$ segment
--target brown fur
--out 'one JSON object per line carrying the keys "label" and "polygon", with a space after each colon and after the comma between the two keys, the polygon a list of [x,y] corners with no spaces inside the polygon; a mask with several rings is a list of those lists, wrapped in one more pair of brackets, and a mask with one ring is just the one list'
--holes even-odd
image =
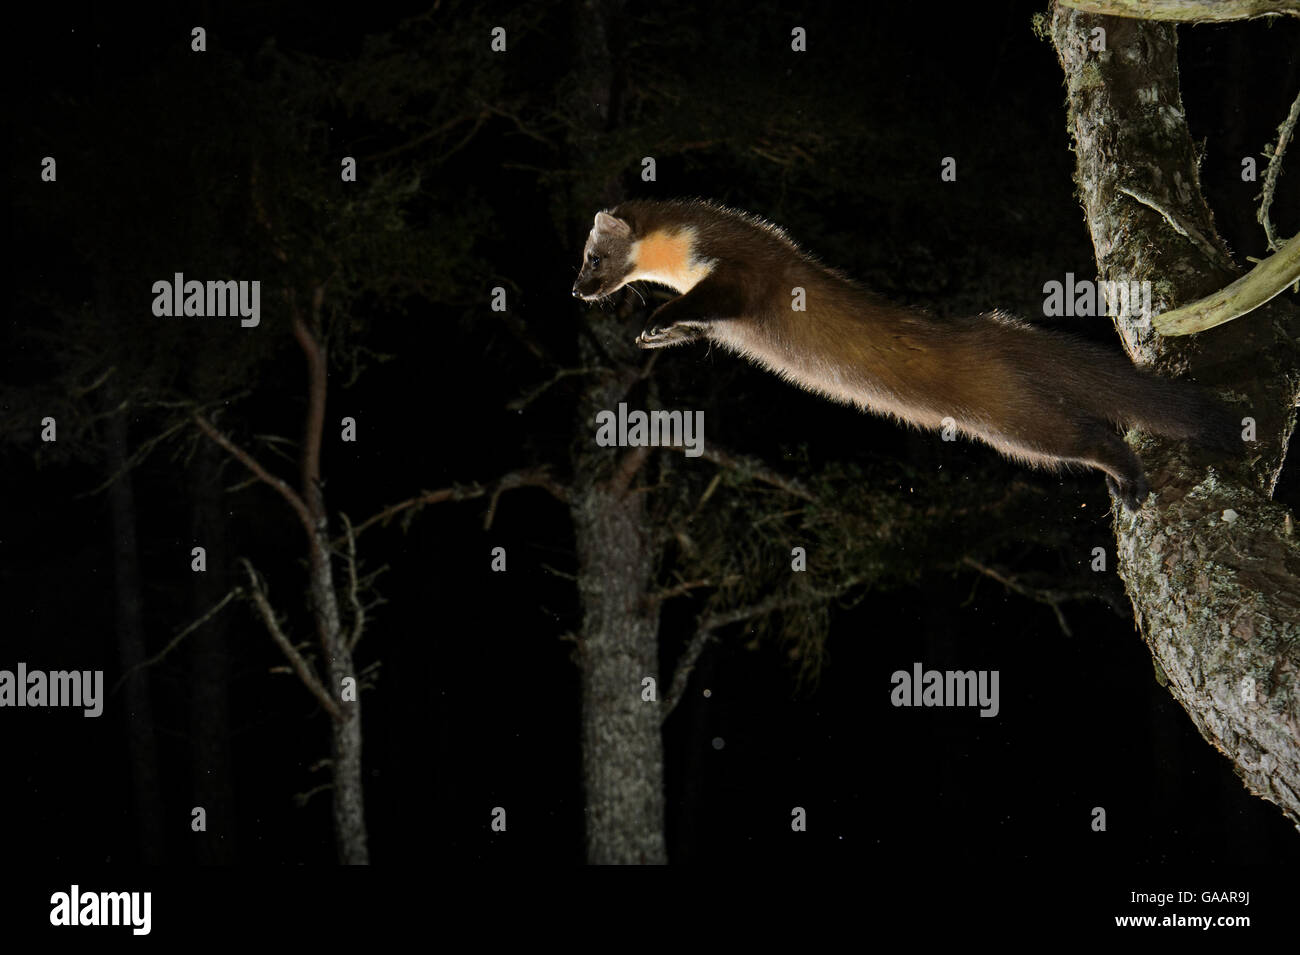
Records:
{"label": "brown fur", "polygon": [[[1137,427],[1160,434],[1227,445],[1231,422],[1222,409],[1189,385],[1144,374],[1119,355],[1085,341],[1032,326],[1000,313],[950,321],[891,305],[800,250],[781,230],[754,217],[705,202],[629,201],[597,217],[574,294],[589,300],[605,296],[630,281],[653,280],[684,293],[656,311],[637,343],[646,348],[663,347],[705,337],[818,394],[925,429],[940,429],[944,418],[953,418],[959,431],[983,441],[1013,460],[1051,468],[1075,463],[1102,470],[1122,503],[1137,508],[1148,490],[1141,463],[1115,429]],[[806,312],[791,310],[793,288],[806,290]]]}

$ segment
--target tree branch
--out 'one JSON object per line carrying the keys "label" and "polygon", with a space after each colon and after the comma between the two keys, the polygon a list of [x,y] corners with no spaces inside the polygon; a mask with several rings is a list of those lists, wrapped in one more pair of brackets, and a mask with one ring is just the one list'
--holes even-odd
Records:
{"label": "tree branch", "polygon": [[304,502],[287,482],[269,473],[249,454],[231,441],[200,414],[195,414],[193,418],[199,428],[210,438],[243,464],[261,480],[279,492],[291,506],[300,519],[310,538],[314,533],[314,524],[312,516]]}
{"label": "tree branch", "polygon": [[1194,22],[1225,22],[1269,16],[1300,16],[1300,11],[1293,0],[1059,0],[1060,5],[1085,13],[1161,21]]}
{"label": "tree branch", "polygon": [[355,535],[350,521],[345,513],[340,512],[340,517],[344,525],[347,544],[346,564],[348,575],[348,598],[353,610],[353,619],[351,633],[347,640],[349,650],[354,649],[358,644],[364,629],[366,617],[366,610],[359,597],[358,590],[357,563]]}
{"label": "tree branch", "polygon": [[291,296],[291,324],[294,335],[303,350],[308,365],[308,401],[305,419],[301,463],[301,495],[313,519],[319,521],[325,518],[323,496],[320,492],[320,465],[327,394],[327,371],[324,351],[317,337],[321,330],[320,315],[325,286],[319,284],[313,289],[312,312],[313,329],[309,329]]}
{"label": "tree branch", "polygon": [[[355,526],[354,533],[359,536],[362,531],[378,523],[385,524],[395,515],[411,508],[448,501],[462,501],[482,497],[490,493],[488,488],[476,483],[466,487],[455,486],[432,491],[425,491],[414,497],[387,507]],[[547,468],[543,467],[508,473],[500,478],[493,487],[494,501],[487,518],[487,526],[490,527],[495,507],[495,496],[506,490],[528,486],[541,487],[562,503],[569,503],[569,490],[550,476]],[[345,537],[341,536],[334,540],[335,546],[345,543]]]}
{"label": "tree branch", "polygon": [[726,586],[730,583],[737,582],[740,578],[734,574],[720,581],[710,578],[705,578],[682,582],[648,595],[645,599],[647,605],[651,605],[665,601],[701,588]]}
{"label": "tree branch", "polygon": [[224,595],[217,603],[197,619],[184,628],[156,655],[130,668],[121,675],[110,691],[110,695],[116,692],[131,675],[139,670],[147,668],[160,662],[167,656],[182,642],[184,638],[201,627],[224,608],[228,602],[244,594],[244,589],[237,586]]}
{"label": "tree branch", "polygon": [[245,567],[250,583],[250,595],[262,618],[272,639],[283,652],[305,687],[317,698],[321,705],[334,720],[342,720],[344,715],[338,704],[331,696],[310,665],[285,635],[270,604],[260,579],[252,565],[247,559],[240,558]]}
{"label": "tree branch", "polygon": [[[1060,606],[1063,600],[1078,599],[1079,595],[1073,595],[1066,592],[1047,589],[1032,588],[1019,583],[1014,577],[1005,575],[983,564],[969,556],[964,556],[962,562],[1001,584],[1008,589],[1033,601],[1047,605],[1053,610],[1062,633],[1068,638],[1074,636]],[[1082,596],[1093,597],[1091,593]]]}
{"label": "tree branch", "polygon": [[649,458],[651,448],[647,446],[639,446],[631,449],[621,458],[609,482],[611,491],[616,495],[621,495],[625,493],[631,482]]}
{"label": "tree branch", "polygon": [[506,406],[507,410],[517,411],[522,410],[560,381],[568,377],[590,374],[602,374],[607,375],[614,374],[612,369],[596,367],[587,367],[583,368],[563,368],[559,370],[549,379],[525,394],[509,402]]}
{"label": "tree branch", "polygon": [[1261,261],[1249,273],[1217,292],[1155,317],[1152,322],[1155,330],[1165,336],[1189,335],[1226,323],[1254,311],[1284,291],[1300,278],[1300,233],[1296,233],[1278,252]]}
{"label": "tree branch", "polygon": [[1297,95],[1284,122],[1278,128],[1278,143],[1272,148],[1261,197],[1261,203],[1256,217],[1264,229],[1268,247],[1272,250],[1278,249],[1279,245],[1269,214],[1281,168],[1282,160],[1300,115],[1300,95]]}
{"label": "tree branch", "polygon": [[660,722],[669,717],[684,694],[691,672],[704,649],[714,640],[715,631],[728,625],[760,617],[779,610],[818,603],[841,596],[864,582],[864,578],[855,576],[842,581],[832,590],[809,589],[800,593],[773,595],[757,603],[719,612],[708,611],[699,618],[695,632],[675,665]]}
{"label": "tree branch", "polygon": [[562,503],[569,504],[569,496],[567,488],[552,479],[545,467],[517,472],[512,472],[499,479],[492,494],[489,508],[484,520],[484,530],[489,530],[492,526],[499,497],[504,491],[527,486],[541,487]]}
{"label": "tree branch", "polygon": [[668,719],[685,693],[690,676],[698,659],[706,647],[717,639],[712,629],[697,628],[691,639],[676,663],[661,717],[661,723]]}
{"label": "tree branch", "polygon": [[1161,215],[1170,227],[1194,244],[1208,257],[1214,260],[1230,272],[1237,272],[1237,266],[1225,252],[1207,239],[1190,221],[1174,212],[1169,207],[1145,192],[1140,192],[1129,185],[1121,184],[1116,187],[1119,193],[1127,195]]}
{"label": "tree branch", "polygon": [[[799,482],[768,467],[756,458],[738,455],[712,447],[705,446],[700,456],[716,465],[736,471],[743,478],[751,478],[778,488],[792,495],[813,503],[817,498]],[[670,446],[670,449],[684,454],[686,449],[682,446]]]}

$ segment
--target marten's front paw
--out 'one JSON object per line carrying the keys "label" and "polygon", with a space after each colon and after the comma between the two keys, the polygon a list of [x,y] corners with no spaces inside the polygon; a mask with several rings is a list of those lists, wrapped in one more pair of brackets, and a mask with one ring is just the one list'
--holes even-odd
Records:
{"label": "marten's front paw", "polygon": [[695,337],[695,331],[681,325],[672,325],[670,326],[658,326],[643,330],[636,340],[637,346],[643,349],[659,348],[688,341]]}

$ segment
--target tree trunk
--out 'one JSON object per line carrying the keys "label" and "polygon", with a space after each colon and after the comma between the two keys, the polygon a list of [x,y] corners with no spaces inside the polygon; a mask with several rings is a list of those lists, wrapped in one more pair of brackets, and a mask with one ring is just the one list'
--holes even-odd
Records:
{"label": "tree trunk", "polygon": [[[339,863],[349,865],[369,865],[367,832],[364,815],[364,801],[360,690],[351,653],[341,623],[330,565],[330,545],[327,522],[322,515],[314,538],[310,543],[310,583],[312,606],[326,658],[328,690],[339,703],[341,717],[332,720],[333,796],[334,821]],[[351,679],[357,687],[355,701],[344,702],[341,696],[345,681]]]}
{"label": "tree trunk", "polygon": [[[121,700],[125,711],[135,827],[140,861],[153,866],[165,862],[165,845],[154,721],[152,711],[148,668],[138,668],[146,658],[143,617],[143,602],[136,531],[136,511],[131,472],[126,466],[129,457],[127,411],[117,409],[106,416],[107,467],[110,474],[119,474],[106,491],[113,542],[113,561],[116,606],[115,625],[120,671],[130,674],[123,683]],[[109,409],[115,409],[121,396],[111,376],[103,391]]]}
{"label": "tree trunk", "polygon": [[[231,865],[236,860],[235,811],[230,725],[231,656],[227,613],[218,613],[189,637],[190,675],[190,738],[192,746],[191,772],[195,804],[206,809],[207,833],[193,834],[196,863],[203,865]],[[214,606],[232,588],[227,540],[229,523],[224,519],[221,474],[224,457],[217,445],[205,440],[199,446],[190,474],[193,543],[205,547],[208,560],[206,573],[194,575],[193,613],[196,620]]]}
{"label": "tree trunk", "polygon": [[[642,356],[632,344],[635,332],[625,316],[596,312],[584,315],[579,347],[583,367],[610,369],[610,374],[594,374],[579,402],[573,458],[572,511],[578,559],[578,589],[585,617],[578,647],[582,677],[582,738],[588,863],[599,864],[663,864],[667,862],[664,832],[664,760],[659,703],[642,701],[642,679],[658,677],[658,608],[647,600],[659,564],[661,545],[648,526],[644,493],[629,493],[646,458],[642,448],[619,451],[594,446],[596,412],[615,409],[637,380]],[[619,123],[621,24],[624,18],[623,0],[583,0],[574,7],[580,43],[576,71],[581,92],[574,97],[575,129],[569,145],[574,166],[588,171],[570,190],[566,242],[586,232],[596,211],[619,200],[619,182],[606,169],[596,172],[603,136]]]}
{"label": "tree trunk", "polygon": [[[328,516],[322,489],[321,462],[327,393],[328,360],[321,337],[324,285],[317,284],[313,293],[310,326],[293,306],[292,328],[307,361],[308,402],[301,456],[301,496],[310,517],[308,546],[311,605],[326,666],[327,694],[337,702],[339,715],[332,719],[333,795],[334,822],[339,863],[349,865],[369,865],[364,806],[360,688],[352,658],[349,634],[344,632],[332,572]],[[355,699],[346,701],[342,697],[345,684],[355,687]]]}
{"label": "tree trunk", "polygon": [[659,704],[642,700],[642,681],[648,677],[658,679],[658,612],[645,599],[658,564],[658,554],[645,527],[644,494],[627,493],[605,480],[577,488],[573,513],[579,561],[579,591],[584,607],[583,633],[579,644],[582,673],[583,770],[586,796],[587,853],[590,864],[662,864],[667,861],[664,834],[663,753]]}
{"label": "tree trunk", "polygon": [[[1134,443],[1145,463],[1156,498],[1135,514],[1115,508],[1120,571],[1158,671],[1203,736],[1230,759],[1250,791],[1279,805],[1288,817],[1300,824],[1300,554],[1290,512],[1271,500],[1295,423],[1300,381],[1300,319],[1293,305],[1277,300],[1251,315],[1189,339],[1160,339],[1136,316],[1115,320],[1130,355],[1168,375],[1188,372],[1230,394],[1242,416],[1255,418],[1259,437],[1234,456],[1223,455],[1209,470],[1192,462],[1188,447],[1142,435]],[[1209,293],[1232,280],[1236,268],[1227,256],[1201,192],[1197,160],[1180,98],[1175,27],[1146,21],[1085,15],[1056,6],[1049,30],[1067,80],[1070,125],[1078,159],[1076,178],[1095,248],[1100,280],[1149,281],[1156,314]],[[1105,29],[1105,52],[1088,48],[1096,27]]]}

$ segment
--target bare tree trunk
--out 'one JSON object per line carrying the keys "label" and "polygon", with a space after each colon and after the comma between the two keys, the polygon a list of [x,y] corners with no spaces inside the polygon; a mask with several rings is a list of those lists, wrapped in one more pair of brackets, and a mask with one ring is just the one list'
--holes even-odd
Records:
{"label": "bare tree trunk", "polygon": [[[364,801],[360,691],[350,648],[342,628],[330,564],[330,543],[322,496],[317,492],[317,503],[308,507],[320,508],[317,531],[310,543],[310,586],[313,612],[326,659],[327,687],[339,704],[339,717],[332,719],[333,798],[334,820],[339,862],[348,865],[369,865],[367,833],[364,816]],[[343,701],[341,694],[346,681],[350,680],[357,688],[355,701]]]}
{"label": "bare tree trunk", "polygon": [[[571,504],[579,562],[578,589],[584,612],[583,631],[578,646],[582,677],[582,737],[588,862],[595,864],[663,864],[667,862],[664,832],[663,752],[660,705],[642,700],[642,681],[648,677],[658,680],[658,606],[647,600],[659,564],[661,544],[648,526],[644,494],[629,493],[646,458],[645,449],[630,449],[613,459],[610,449],[595,447],[595,413],[616,408],[638,377],[640,360],[626,316],[598,314],[583,317],[585,328],[579,342],[582,366],[613,369],[614,374],[590,376],[591,384],[581,398],[573,458],[574,477]],[[576,166],[590,169],[601,148],[601,137],[618,123],[621,81],[618,28],[623,19],[623,0],[581,0],[573,6],[579,29],[577,123],[571,145]],[[593,175],[572,189],[567,217],[571,240],[589,226],[594,212],[620,198],[616,179],[596,180]]]}
{"label": "bare tree trunk", "polygon": [[[339,702],[340,717],[332,720],[333,798],[335,832],[340,864],[369,865],[367,832],[364,815],[364,798],[360,691],[351,652],[342,629],[329,561],[330,547],[327,521],[322,516],[316,537],[311,543],[310,564],[312,603],[326,657],[328,686]],[[357,688],[355,701],[342,701],[342,688],[349,679]]]}
{"label": "bare tree trunk", "polygon": [[[1300,384],[1300,320],[1294,307],[1278,299],[1254,314],[1189,339],[1160,339],[1137,316],[1116,321],[1130,355],[1168,374],[1190,372],[1232,394],[1243,417],[1255,418],[1259,439],[1208,470],[1190,461],[1187,447],[1142,435],[1136,442],[1157,498],[1135,514],[1115,508],[1119,563],[1144,638],[1171,691],[1209,742],[1230,758],[1249,790],[1279,805],[1288,817],[1300,824],[1300,551],[1289,511],[1271,500],[1294,427]],[[1055,7],[1049,29],[1067,80],[1070,124],[1078,158],[1077,179],[1102,281],[1150,281],[1155,313],[1199,297],[1229,282],[1236,269],[1224,250],[1200,188],[1196,153],[1189,135],[1180,94],[1175,28],[1147,21],[1093,16]],[[1089,49],[1097,26],[1105,30],[1105,51]]]}
{"label": "bare tree trunk", "polygon": [[[309,548],[309,585],[320,644],[325,658],[328,694],[338,703],[338,715],[332,719],[333,795],[334,823],[340,864],[361,865],[369,863],[364,807],[360,689],[352,657],[349,637],[343,630],[332,572],[328,516],[322,491],[320,461],[324,433],[327,386],[327,357],[320,341],[320,311],[324,288],[318,286],[313,295],[311,329],[294,308],[293,330],[308,362],[308,404],[301,460],[301,494],[310,518]],[[356,688],[354,700],[343,701],[342,695],[345,684]]]}
{"label": "bare tree trunk", "polygon": [[[127,468],[128,448],[127,411],[116,410],[106,416],[107,469],[118,477],[107,489],[111,533],[116,605],[115,626],[119,664],[127,677],[122,688],[122,702],[125,712],[137,842],[142,862],[152,865],[164,863],[163,807],[160,790],[157,751],[149,682],[150,669],[141,667],[146,658],[143,617],[143,602],[136,531],[136,510],[131,470]],[[103,392],[109,408],[115,408],[121,397],[111,377]]]}
{"label": "bare tree trunk", "polygon": [[583,771],[586,794],[587,855],[590,863],[664,864],[667,860],[664,833],[663,755],[659,705],[642,700],[642,681],[648,677],[658,679],[658,611],[645,600],[657,567],[658,552],[645,525],[644,494],[628,493],[617,478],[576,487],[573,512],[579,560],[579,591],[584,607],[583,633],[579,644],[582,670]]}
{"label": "bare tree trunk", "polygon": [[300,493],[266,470],[249,453],[232,442],[199,413],[193,417],[200,430],[281,495],[295,512],[307,533],[309,603],[326,669],[325,679],[287,638],[252,564],[247,564],[252,599],[271,635],[303,683],[331,718],[333,815],[338,857],[341,864],[365,864],[369,862],[364,811],[360,688],[351,653],[361,634],[363,618],[355,590],[358,583],[354,575],[349,578],[350,596],[357,612],[349,632],[344,632],[331,565],[333,551],[321,480],[321,455],[324,436],[327,389],[327,357],[321,341],[321,312],[325,287],[318,285],[313,293],[310,324],[302,316],[292,295],[288,295],[292,330],[306,358],[308,385],[307,404],[300,462]]}
{"label": "bare tree trunk", "polygon": [[[190,670],[190,738],[193,746],[191,772],[195,804],[206,809],[207,833],[194,835],[196,862],[205,865],[230,865],[236,860],[235,806],[230,726],[230,696],[231,658],[228,617],[217,613],[189,638]],[[205,440],[199,447],[190,474],[193,541],[207,549],[207,573],[195,575],[193,605],[196,619],[212,607],[231,589],[227,542],[228,524],[222,513],[223,495],[221,472],[224,459],[216,445]]]}

